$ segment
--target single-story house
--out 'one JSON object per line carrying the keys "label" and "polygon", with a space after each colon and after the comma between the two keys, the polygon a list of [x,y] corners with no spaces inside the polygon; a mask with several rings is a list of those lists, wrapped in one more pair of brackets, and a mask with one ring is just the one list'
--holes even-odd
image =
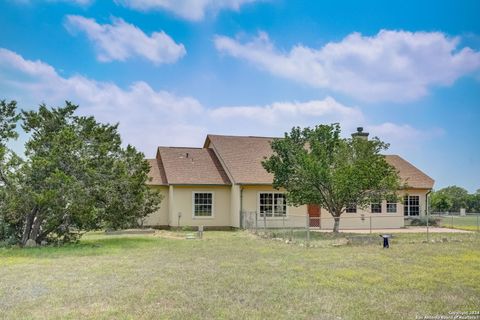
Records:
{"label": "single-story house", "polygon": [[[156,158],[148,160],[151,166],[149,186],[159,190],[164,198],[158,211],[145,218],[144,225],[159,227],[194,226],[239,228],[245,225],[245,219],[255,215],[259,226],[266,222],[269,227],[300,227],[306,225],[308,215],[312,226],[328,229],[333,227],[333,218],[326,209],[306,205],[295,207],[286,205],[284,191],[274,189],[272,185],[273,177],[261,165],[262,160],[272,154],[270,143],[273,138],[268,137],[208,135],[202,148],[176,147],[158,147]],[[427,197],[433,186],[434,180],[398,155],[387,155],[386,160],[397,169],[402,180],[408,185],[408,189],[398,191],[404,196],[402,201],[398,203],[383,202],[371,205],[366,211],[359,208],[348,208],[341,218],[340,228],[347,229],[371,228],[396,228],[404,226],[406,217],[418,217],[424,215],[427,204]]]}

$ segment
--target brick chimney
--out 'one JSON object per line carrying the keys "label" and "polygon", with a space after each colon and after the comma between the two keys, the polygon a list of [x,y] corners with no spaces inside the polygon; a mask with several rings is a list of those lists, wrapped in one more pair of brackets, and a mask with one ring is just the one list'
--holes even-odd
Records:
{"label": "brick chimney", "polygon": [[367,132],[363,132],[363,127],[357,127],[357,132],[351,134],[352,138],[359,138],[363,139],[368,140],[369,133]]}

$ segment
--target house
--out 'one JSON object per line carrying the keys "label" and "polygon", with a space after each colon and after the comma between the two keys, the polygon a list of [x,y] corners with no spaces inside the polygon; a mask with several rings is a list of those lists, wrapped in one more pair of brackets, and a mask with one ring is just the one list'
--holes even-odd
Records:
{"label": "house", "polygon": [[[307,216],[313,217],[309,223],[313,226],[329,229],[333,227],[333,218],[326,209],[306,205],[295,207],[286,205],[284,191],[272,188],[273,176],[262,167],[261,161],[273,153],[269,144],[273,138],[265,137],[241,136],[207,135],[203,148],[167,147],[158,147],[156,158],[148,160],[151,166],[149,186],[159,190],[164,197],[159,210],[145,218],[144,225],[160,227],[180,226],[231,227],[238,228],[244,226],[247,218],[251,218],[253,212],[257,224],[266,223],[268,227],[304,227],[307,222]],[[405,197],[401,203],[384,202],[373,205],[365,211],[359,208],[348,208],[341,218],[340,227],[346,229],[369,228],[371,223],[373,228],[396,228],[404,226],[405,217],[417,217],[424,214],[427,203],[427,196],[433,187],[434,181],[424,173],[398,155],[387,155],[386,160],[397,169],[402,180],[408,185],[408,189],[398,192]]]}

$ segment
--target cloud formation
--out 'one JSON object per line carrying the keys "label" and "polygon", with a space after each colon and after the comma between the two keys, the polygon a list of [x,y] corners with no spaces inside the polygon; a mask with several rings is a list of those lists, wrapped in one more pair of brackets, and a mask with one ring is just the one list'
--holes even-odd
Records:
{"label": "cloud formation", "polygon": [[[337,122],[341,123],[345,135],[353,131],[356,126],[368,122],[360,109],[343,105],[331,97],[303,102],[278,102],[261,106],[240,106],[206,107],[194,98],[175,95],[167,91],[156,90],[144,82],[133,83],[127,88],[122,88],[112,83],[99,81],[78,75],[67,77],[62,76],[51,66],[43,62],[27,60],[18,54],[9,50],[0,48],[0,86],[2,90],[3,98],[17,100],[22,108],[33,107],[42,102],[52,106],[63,105],[65,98],[80,105],[78,112],[85,115],[94,115],[99,121],[111,123],[120,123],[119,129],[125,142],[135,146],[149,156],[154,156],[157,145],[186,146],[201,146],[206,133],[246,135],[280,136],[294,126],[312,126],[317,124]],[[406,125],[382,124],[377,126],[371,126],[372,134],[377,134],[382,138],[393,138],[392,145],[405,140],[402,136]],[[406,129],[417,132],[415,138],[427,136],[431,133],[406,126]],[[408,139],[408,147],[412,145]]]}
{"label": "cloud formation", "polygon": [[95,20],[76,15],[67,15],[65,25],[71,33],[83,32],[97,49],[97,57],[99,61],[108,62],[116,60],[123,61],[135,56],[141,57],[151,61],[156,64],[174,63],[187,53],[183,44],[178,44],[168,35],[164,31],[157,32],[153,32],[150,36],[134,25],[126,22],[120,18],[112,18],[112,24],[99,24]]}
{"label": "cloud formation", "polygon": [[426,95],[431,86],[449,86],[459,78],[480,68],[480,53],[467,47],[459,48],[459,37],[450,38],[439,32],[413,32],[381,30],[378,34],[371,36],[363,36],[359,33],[353,33],[338,42],[329,42],[318,50],[300,44],[295,46],[288,52],[283,52],[274,46],[267,33],[261,32],[252,40],[245,42],[225,36],[216,36],[214,42],[218,51],[236,58],[243,59],[274,75],[316,87],[329,89],[365,101],[385,101],[402,102],[414,100]]}
{"label": "cloud formation", "polygon": [[[76,5],[83,6],[87,6],[91,4],[94,0],[42,0],[45,2],[49,2],[53,3],[57,2],[70,3]],[[14,0],[16,3],[25,4],[29,4],[33,2],[34,0]],[[35,0],[35,1],[36,2],[40,0]]]}
{"label": "cloud formation", "polygon": [[204,19],[207,12],[216,12],[223,9],[238,11],[242,5],[248,3],[258,2],[260,0],[115,0],[116,3],[135,10],[146,11],[167,10],[184,19],[194,21],[199,21]]}

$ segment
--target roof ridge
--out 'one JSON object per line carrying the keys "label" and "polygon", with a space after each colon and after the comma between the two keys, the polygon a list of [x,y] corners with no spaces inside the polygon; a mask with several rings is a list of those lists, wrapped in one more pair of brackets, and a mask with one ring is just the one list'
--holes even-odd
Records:
{"label": "roof ridge", "polygon": [[272,139],[281,138],[281,137],[263,136],[254,136],[236,135],[229,135],[211,134],[207,134],[207,137],[212,137],[210,136],[219,137],[224,137],[241,138],[253,138],[268,139]]}

